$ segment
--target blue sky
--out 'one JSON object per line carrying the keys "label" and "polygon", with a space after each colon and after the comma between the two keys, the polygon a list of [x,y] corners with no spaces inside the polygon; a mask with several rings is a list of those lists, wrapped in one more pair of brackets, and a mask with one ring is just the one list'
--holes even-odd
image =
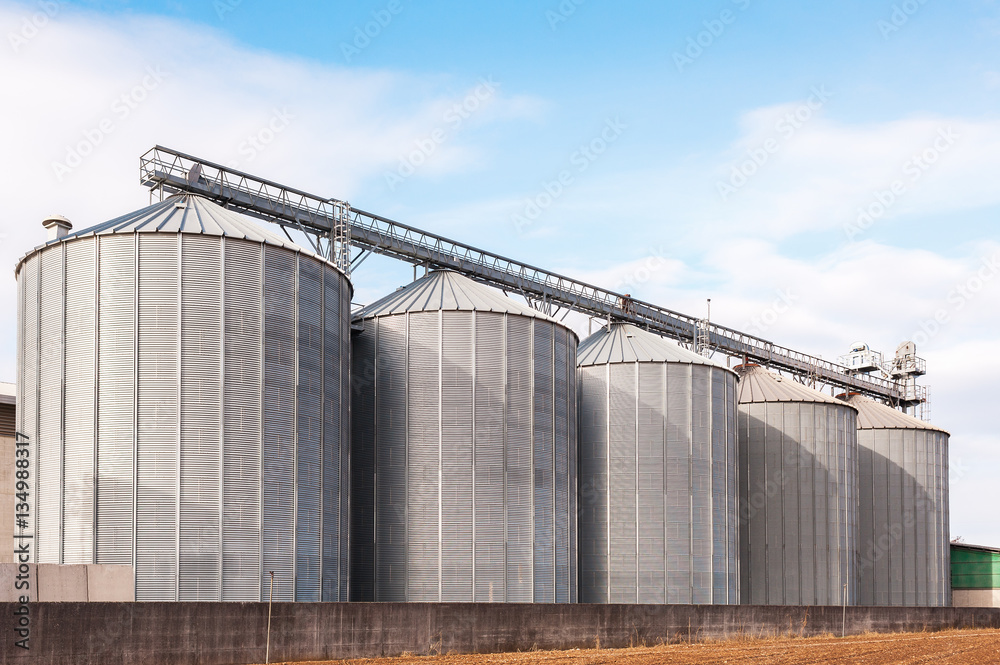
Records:
{"label": "blue sky", "polygon": [[[847,1],[835,3],[748,0],[677,3],[538,2],[476,3],[441,2],[273,3],[230,0],[190,2],[0,2],[0,69],[4,76],[0,178],[4,202],[0,259],[9,266],[44,237],[38,221],[58,212],[82,228],[142,206],[149,198],[137,183],[136,158],[155,143],[203,156],[495,251],[697,315],[711,297],[714,320],[831,359],[861,339],[890,354],[901,340],[918,338],[919,353],[928,359],[934,422],[952,431],[952,533],[971,542],[1000,545],[1000,526],[991,509],[1000,502],[1000,437],[990,416],[998,390],[1000,307],[997,273],[1000,146],[1000,6],[990,0]],[[357,302],[370,302],[412,277],[409,267],[373,258],[354,277]],[[0,280],[0,381],[15,378],[14,279]],[[942,312],[947,322],[929,334],[930,321]]]}

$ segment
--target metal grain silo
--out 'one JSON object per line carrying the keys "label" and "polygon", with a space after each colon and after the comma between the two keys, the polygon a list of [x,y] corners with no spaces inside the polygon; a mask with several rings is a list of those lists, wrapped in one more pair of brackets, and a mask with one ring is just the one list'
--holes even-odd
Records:
{"label": "metal grain silo", "polygon": [[738,603],[736,441],[736,373],[630,324],[614,323],[586,339],[579,347],[580,563],[580,602],[623,603],[700,603],[731,604]]}
{"label": "metal grain silo", "polygon": [[739,455],[741,603],[748,604],[791,605],[827,605],[856,604],[857,590],[856,542],[857,534],[857,410],[844,402],[751,364],[740,367],[738,441]]}
{"label": "metal grain silo", "polygon": [[558,322],[454,272],[435,271],[359,312],[355,318],[352,379],[353,477],[352,600],[392,601],[576,602],[576,571],[576,334]]}
{"label": "metal grain silo", "polygon": [[859,605],[946,606],[951,604],[949,529],[949,433],[859,394],[847,399],[858,411],[859,477],[859,566],[860,586]]}
{"label": "metal grain silo", "polygon": [[349,447],[349,279],[332,264],[204,199],[181,195],[75,234],[61,234],[25,256],[17,266],[19,296],[19,430],[30,437],[35,470],[38,563],[133,564],[136,600],[266,600],[268,571],[275,571],[275,600],[346,600],[348,535],[346,493]]}

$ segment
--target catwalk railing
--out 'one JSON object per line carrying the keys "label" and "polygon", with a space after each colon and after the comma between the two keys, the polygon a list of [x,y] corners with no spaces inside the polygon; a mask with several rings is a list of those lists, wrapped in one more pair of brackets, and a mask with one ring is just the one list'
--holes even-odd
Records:
{"label": "catwalk railing", "polygon": [[[699,319],[532,266],[349,206],[345,201],[318,196],[157,145],[140,158],[141,183],[156,192],[199,194],[228,207],[263,220],[299,230],[309,235],[315,249],[345,270],[350,271],[349,246],[360,248],[359,261],[372,252],[435,269],[448,268],[510,293],[520,294],[539,310],[554,315],[563,308],[606,319],[626,321],[689,345],[693,344]],[[903,385],[885,378],[853,374],[842,365],[784,347],[758,337],[709,322],[706,334],[710,350],[790,373],[806,384],[822,384],[899,404],[906,402]]]}

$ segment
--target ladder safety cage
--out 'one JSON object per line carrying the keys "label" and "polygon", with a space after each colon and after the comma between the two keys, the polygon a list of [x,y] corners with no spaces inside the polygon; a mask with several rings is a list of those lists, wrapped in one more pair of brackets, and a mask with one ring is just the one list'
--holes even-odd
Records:
{"label": "ladder safety cage", "polygon": [[846,366],[780,346],[761,338],[607,290],[467,245],[353,207],[341,200],[317,196],[158,145],[140,157],[140,182],[155,192],[198,194],[253,217],[302,231],[313,244],[316,251],[349,274],[352,263],[349,247],[353,245],[362,251],[354,258],[357,266],[372,252],[435,269],[450,269],[507,292],[515,292],[546,307],[559,307],[606,319],[629,322],[690,346],[697,346],[790,373],[795,376],[900,405],[908,398],[899,382],[881,377],[853,374]]}

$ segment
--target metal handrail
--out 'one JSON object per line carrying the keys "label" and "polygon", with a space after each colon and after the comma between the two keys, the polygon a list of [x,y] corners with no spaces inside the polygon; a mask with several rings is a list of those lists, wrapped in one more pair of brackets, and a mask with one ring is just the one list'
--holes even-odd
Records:
{"label": "metal handrail", "polygon": [[[328,239],[342,249],[350,245],[412,263],[455,270],[484,283],[540,301],[592,315],[629,322],[682,342],[692,343],[700,319],[551,272],[355,208],[341,200],[317,196],[158,145],[140,157],[140,174],[142,185],[172,193],[186,192],[199,194],[266,221],[300,229],[306,233]],[[906,399],[901,384],[880,377],[853,375],[847,367],[717,324],[707,324],[709,347],[725,354],[786,371],[803,378],[814,379],[829,385],[897,403]],[[341,254],[342,269],[348,270],[350,262]],[[337,234],[338,222],[346,228]]]}

